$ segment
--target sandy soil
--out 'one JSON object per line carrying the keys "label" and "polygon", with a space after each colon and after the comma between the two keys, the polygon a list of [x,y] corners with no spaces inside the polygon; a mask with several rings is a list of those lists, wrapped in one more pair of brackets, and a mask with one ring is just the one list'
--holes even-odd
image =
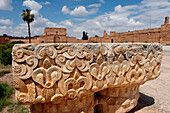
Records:
{"label": "sandy soil", "polygon": [[5,67],[1,68],[0,66],[0,71],[3,71],[8,70],[12,72],[12,68],[11,67],[3,68]]}
{"label": "sandy soil", "polygon": [[8,83],[8,84],[13,86],[14,84],[12,73],[7,73],[9,74],[6,74],[2,77],[0,77],[0,81],[3,82]]}

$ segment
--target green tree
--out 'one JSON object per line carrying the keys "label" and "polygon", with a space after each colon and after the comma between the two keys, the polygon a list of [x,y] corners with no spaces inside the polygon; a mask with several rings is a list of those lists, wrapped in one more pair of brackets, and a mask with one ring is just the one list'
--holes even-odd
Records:
{"label": "green tree", "polygon": [[12,63],[12,54],[11,56],[12,48],[13,46],[18,43],[25,43],[21,41],[15,41],[8,43],[4,44],[0,44],[0,63],[4,65],[11,65]]}
{"label": "green tree", "polygon": [[95,35],[95,37],[100,37],[97,35]]}
{"label": "green tree", "polygon": [[87,36],[88,33],[84,31],[83,30],[83,35],[82,40],[88,40],[88,34]]}
{"label": "green tree", "polygon": [[35,17],[34,14],[31,14],[31,10],[27,9],[22,11],[24,12],[19,16],[22,16],[23,21],[26,21],[28,25],[28,29],[29,39],[29,43],[31,43],[31,36],[30,27],[30,23],[33,22]]}

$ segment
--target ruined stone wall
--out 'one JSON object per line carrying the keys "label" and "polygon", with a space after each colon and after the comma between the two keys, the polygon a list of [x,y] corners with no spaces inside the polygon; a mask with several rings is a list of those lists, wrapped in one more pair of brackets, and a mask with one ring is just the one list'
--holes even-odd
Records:
{"label": "ruined stone wall", "polygon": [[87,40],[76,39],[78,40],[74,43],[89,43],[89,41]]}
{"label": "ruined stone wall", "polygon": [[91,37],[90,39],[89,37],[89,42],[93,43],[98,42],[102,42],[102,38],[104,37]]}
{"label": "ruined stone wall", "polygon": [[60,40],[59,39],[59,43],[66,43],[67,42],[67,38],[66,35],[64,36],[59,36]]}
{"label": "ruined stone wall", "polygon": [[[164,24],[159,28],[147,29],[143,30],[139,30],[127,32],[117,33],[115,31],[111,31],[110,34],[107,34],[105,30],[104,31],[103,37],[91,37],[86,41],[80,39],[76,39],[76,37],[72,37],[66,36],[66,29],[64,28],[45,28],[44,31],[44,35],[34,40],[32,39],[33,40],[32,43],[115,43],[132,42],[138,42],[147,43],[149,42],[166,44],[170,44],[170,30],[169,17],[166,17],[165,20]],[[28,39],[11,39],[10,42],[13,41],[18,41],[20,40],[26,42],[24,43],[28,43]]]}
{"label": "ruined stone wall", "polygon": [[45,28],[44,31],[44,35],[54,35],[58,34],[59,36],[64,35],[62,36],[66,36],[66,29],[64,28]]}
{"label": "ruined stone wall", "polygon": [[39,43],[43,43],[44,41],[44,37],[46,36],[42,35],[37,39],[39,39]]}
{"label": "ruined stone wall", "polygon": [[[156,28],[154,29],[140,30],[136,31],[126,32],[118,33],[114,32],[110,32],[110,35],[106,34],[106,32],[104,32],[104,36],[102,37],[93,37],[89,38],[89,42],[107,43],[118,42],[116,43],[129,42],[152,42],[159,43],[160,41],[161,35],[162,37],[161,33],[161,29],[160,28]],[[169,33],[166,31],[165,32],[164,38],[163,40],[165,40],[165,39],[170,41],[170,38],[169,39],[168,36],[169,35],[169,38],[170,36],[170,34],[166,35],[168,34],[165,34],[165,33]]]}
{"label": "ruined stone wall", "polygon": [[66,43],[67,41],[66,33],[66,29],[64,28],[45,28],[44,31],[44,35],[39,37],[40,38],[39,41],[40,39],[39,43]]}
{"label": "ruined stone wall", "polygon": [[[25,43],[29,43],[29,39],[10,39],[9,42],[18,41],[23,41]],[[39,40],[40,39],[31,39],[31,43],[40,43]]]}
{"label": "ruined stone wall", "polygon": [[0,36],[0,44],[4,44],[8,42],[10,38],[11,37],[6,37]]}
{"label": "ruined stone wall", "polygon": [[143,30],[128,32],[122,33],[118,33],[117,39],[116,42],[154,42],[158,43],[160,39],[160,29],[156,29],[158,28],[154,29]]}
{"label": "ruined stone wall", "polygon": [[[110,35],[109,35],[105,33],[103,37],[90,37],[88,41],[84,41],[79,39],[76,39],[76,37],[71,37],[64,35],[59,35],[55,34],[55,36],[52,32],[53,32],[53,28],[51,32],[49,32],[49,33],[45,30],[44,34],[47,34],[45,35],[43,35],[36,39],[32,39],[32,43],[113,43],[111,42],[115,43],[132,42],[143,42],[147,43],[148,42],[159,43],[166,44],[170,44],[170,24],[165,24],[167,25],[162,25],[161,28],[149,29],[145,30],[141,30],[128,32],[118,33],[114,32],[110,32]],[[30,42],[27,40],[29,39],[10,39],[10,42],[14,41],[18,41],[20,40],[26,43]],[[53,34],[48,34],[51,33]]]}
{"label": "ruined stone wall", "polygon": [[161,43],[170,44],[170,24],[165,24],[161,26],[161,33],[162,31],[161,36]]}
{"label": "ruined stone wall", "polygon": [[67,37],[67,42],[70,43],[76,43],[77,41],[76,37]]}
{"label": "ruined stone wall", "polygon": [[106,32],[104,29],[103,37],[93,37],[89,38],[89,42],[107,43],[115,43],[132,42],[143,42],[147,43],[148,42],[159,43],[166,44],[170,44],[170,30],[169,17],[166,17],[165,20],[164,24],[159,28],[148,29],[142,30],[132,31],[128,32],[116,33],[115,31],[111,31],[109,36]]}

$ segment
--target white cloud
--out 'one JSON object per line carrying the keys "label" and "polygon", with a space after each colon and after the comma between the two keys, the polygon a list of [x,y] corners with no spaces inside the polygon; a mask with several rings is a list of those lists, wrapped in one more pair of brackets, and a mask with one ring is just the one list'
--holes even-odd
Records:
{"label": "white cloud", "polygon": [[32,11],[33,14],[38,15],[39,13],[38,14],[39,11],[42,7],[42,5],[41,5],[37,2],[33,0],[26,0],[23,2],[23,6],[29,7]]}
{"label": "white cloud", "polygon": [[33,10],[39,11],[42,7],[42,5],[41,5],[37,2],[33,0],[27,0],[23,2],[23,6],[25,6],[29,7]]}
{"label": "white cloud", "polygon": [[167,0],[143,0],[139,6],[138,4],[138,8],[135,8],[139,10],[136,15],[137,16],[133,16],[133,19],[137,19],[145,24],[146,28],[151,27],[160,27],[160,26],[163,22],[165,17],[168,16],[170,16],[169,13],[170,15],[170,2]]}
{"label": "white cloud", "polygon": [[69,20],[63,20],[65,21],[61,21],[60,24],[63,25],[68,26],[66,27],[70,26],[68,27],[73,26],[73,23]]}
{"label": "white cloud", "polygon": [[[35,15],[35,19],[34,20],[31,24],[31,34],[32,36],[37,35],[43,34],[44,28],[47,27],[56,27],[57,24],[52,22],[46,18],[43,17],[39,12],[39,11],[42,7],[42,5],[39,5],[41,4],[33,0],[26,0],[23,2],[23,6],[29,7],[29,8],[33,10],[31,12]],[[13,34],[16,36],[25,36],[29,35],[27,33],[27,23],[22,23],[15,27],[13,27]]]}
{"label": "white cloud", "polygon": [[[162,5],[164,4],[161,2],[154,6],[151,5],[155,3],[153,1],[151,2],[143,2],[147,0],[142,0],[144,1],[140,4],[136,5],[128,5],[123,7],[120,5],[116,6],[112,12],[103,14],[91,19],[89,19],[82,23],[78,24],[73,24],[73,26],[68,28],[70,29],[70,32],[67,34],[69,35],[78,37],[76,38],[81,38],[82,36],[82,31],[84,31],[88,32],[88,35],[91,36],[97,35],[102,36],[104,30],[108,31],[125,32],[130,30],[130,31],[134,30],[147,29],[150,22],[148,14],[149,15],[151,15],[152,19],[154,22],[152,23],[152,27],[160,27],[161,24],[163,24],[164,18],[166,16],[169,14],[170,14],[170,7],[168,6],[169,2],[167,1],[163,1],[167,4]],[[66,24],[65,27],[67,28]],[[149,3],[150,5],[147,4]],[[147,9],[146,7],[147,5]]]}
{"label": "white cloud", "polygon": [[[39,12],[39,11],[42,7],[42,5],[41,5],[37,2],[33,0],[26,0],[23,2],[23,6],[26,6],[30,8],[31,9],[33,10],[31,11],[34,15],[35,13],[35,19],[33,23],[33,26],[36,27],[42,27],[43,25],[43,27],[47,25],[47,26],[51,25],[49,26],[55,26],[55,24],[54,24],[47,19],[42,17],[41,13],[40,15]],[[47,1],[44,3],[49,3]]]}
{"label": "white cloud", "polygon": [[75,18],[74,20],[79,21],[83,21],[87,19],[83,18]]}
{"label": "white cloud", "polygon": [[0,10],[12,10],[14,8],[10,5],[12,4],[12,0],[0,0]]}
{"label": "white cloud", "polygon": [[128,21],[128,25],[133,25],[131,26],[135,25],[133,26],[142,25],[142,23],[138,21],[133,20],[135,19],[130,18]]}
{"label": "white cloud", "polygon": [[96,8],[91,8],[93,9],[89,9],[88,14],[93,14],[95,13],[100,9]]}
{"label": "white cloud", "polygon": [[64,5],[62,9],[62,12],[65,14],[69,14],[73,16],[85,16],[89,14],[93,14],[97,12],[98,10],[98,8],[95,8],[89,9],[89,11],[85,8],[87,7],[81,6],[79,6],[75,8],[71,11],[71,10],[68,9],[70,8],[66,8],[68,7]]}
{"label": "white cloud", "polygon": [[[47,27],[56,27],[57,25],[57,24],[50,21],[46,18],[44,18],[41,16],[37,18],[31,23],[31,34],[32,36],[37,35],[38,35],[42,34],[40,35],[44,34],[44,28]],[[25,31],[26,31],[26,32],[22,33],[22,36],[26,36],[29,34],[27,34],[27,24],[25,23],[23,24],[18,25],[15,29],[18,31],[22,31],[20,32]],[[16,31],[15,34],[16,35],[17,35]]]}
{"label": "white cloud", "polygon": [[69,14],[70,12],[70,10],[66,7],[68,6],[63,6],[62,11],[64,14]]}
{"label": "white cloud", "polygon": [[105,3],[104,0],[98,0],[102,3]]}
{"label": "white cloud", "polygon": [[80,7],[76,7],[72,12],[71,10],[70,15],[77,16],[84,16],[88,14],[88,12],[84,6],[78,6]]}
{"label": "white cloud", "polygon": [[13,24],[13,22],[8,19],[2,19],[4,18],[0,19],[0,24],[9,25]]}
{"label": "white cloud", "polygon": [[100,4],[91,4],[86,7],[92,8],[90,7],[100,7],[102,5]]}
{"label": "white cloud", "polygon": [[[104,30],[111,31],[116,31],[118,32],[123,31],[127,31],[127,30],[143,26],[142,22],[135,20],[131,18],[129,18],[130,15],[136,13],[133,11],[128,11],[133,8],[131,7],[127,8],[127,7],[125,8],[121,6],[117,6],[113,12],[104,14],[92,19],[88,19],[88,20],[73,27],[71,30],[75,32],[71,34],[78,34],[77,37],[79,38],[83,37],[82,36],[81,30],[88,32],[89,36],[99,35],[102,36]],[[80,33],[77,33],[78,32]]]}
{"label": "white cloud", "polygon": [[52,4],[48,1],[40,3],[43,5],[48,5]]}
{"label": "white cloud", "polygon": [[56,25],[56,23],[54,23],[45,18],[41,17],[40,17],[36,19],[35,19],[31,26],[35,28],[46,27],[46,26],[51,27],[57,26]]}
{"label": "white cloud", "polygon": [[[12,30],[13,32],[13,28],[11,27],[4,26],[0,26],[0,33],[1,35],[4,34],[12,35],[13,34]],[[20,36],[20,35],[19,34],[19,36]]]}
{"label": "white cloud", "polygon": [[78,1],[78,2],[83,0],[72,0],[74,1]]}
{"label": "white cloud", "polygon": [[120,5],[119,5],[115,7],[115,12],[119,12],[117,13],[122,12],[127,11]]}
{"label": "white cloud", "polygon": [[[45,18],[41,17],[40,17],[36,19],[30,24],[31,26],[31,36],[38,35],[43,35],[44,33],[44,28],[47,27],[57,27],[57,24],[52,22]],[[0,28],[0,34],[4,34],[5,33],[10,35],[19,36],[28,36],[28,30],[27,23],[24,23],[20,24],[15,27],[11,27],[3,26],[3,31],[1,27]]]}
{"label": "white cloud", "polygon": [[130,5],[128,6],[124,6],[123,8],[127,10],[137,9],[138,7],[138,5]]}

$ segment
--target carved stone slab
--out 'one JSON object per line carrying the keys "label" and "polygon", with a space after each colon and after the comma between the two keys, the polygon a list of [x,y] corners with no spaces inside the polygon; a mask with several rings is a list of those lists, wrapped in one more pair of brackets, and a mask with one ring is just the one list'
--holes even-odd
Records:
{"label": "carved stone slab", "polygon": [[20,103],[27,105],[31,105],[31,112],[34,113],[44,112],[47,113],[71,113],[69,112],[78,113],[87,113],[100,112],[109,113],[117,112],[117,113],[129,111],[136,106],[139,95],[139,86],[149,80],[157,78],[160,74],[160,68],[162,56],[161,52],[163,47],[159,44],[147,44],[141,43],[137,44],[131,43],[132,44],[106,43],[74,43],[54,43],[56,44],[50,43],[52,44],[18,44],[13,47],[12,55],[13,59],[12,65],[13,73],[15,81],[15,91],[16,97]]}

